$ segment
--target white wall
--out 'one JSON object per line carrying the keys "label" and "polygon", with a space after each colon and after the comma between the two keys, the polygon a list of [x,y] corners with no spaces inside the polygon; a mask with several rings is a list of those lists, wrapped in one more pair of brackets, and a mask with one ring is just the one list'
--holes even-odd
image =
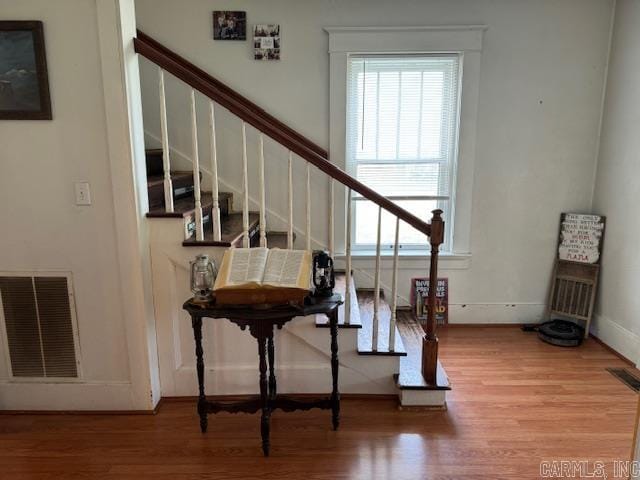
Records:
{"label": "white wall", "polygon": [[[563,211],[586,211],[590,209],[612,2],[599,0],[555,0],[523,1],[464,0],[446,1],[320,0],[304,2],[289,0],[206,1],[136,0],[139,28],[223,81],[321,145],[328,146],[328,109],[329,101],[328,40],[323,26],[369,26],[487,24],[482,55],[471,237],[471,260],[468,268],[447,270],[448,266],[463,265],[470,262],[442,262],[451,285],[452,322],[518,322],[535,320],[541,315],[546,298],[557,236],[559,214]],[[281,23],[283,59],[279,62],[257,62],[252,59],[251,42],[213,42],[211,12],[215,9],[247,10],[248,24]],[[190,138],[185,110],[187,91],[169,82],[170,138],[172,146],[188,154]],[[239,185],[239,124],[229,119],[221,131],[222,175],[228,184]],[[286,218],[286,193],[281,182],[286,152],[267,144],[270,186],[269,205]],[[156,70],[143,64],[143,96],[146,131],[158,137]],[[408,277],[425,274],[426,262],[411,262],[400,279],[401,293],[408,297]],[[327,203],[325,179],[314,174],[314,195],[321,217]],[[325,222],[314,224],[313,237],[326,244]],[[205,130],[201,129],[201,156],[209,155]],[[297,209],[296,226],[303,227],[304,206]],[[302,195],[303,171],[298,172],[297,192]],[[200,104],[201,125],[206,125],[205,104]],[[254,136],[251,132],[250,153],[255,156]]]}
{"label": "white wall", "polygon": [[[43,20],[53,115],[53,121],[0,121],[0,271],[58,270],[71,272],[74,283],[83,377],[75,384],[22,383],[9,381],[5,351],[0,351],[0,409],[150,409],[151,402],[148,366],[132,353],[137,350],[144,355],[144,349],[127,333],[133,327],[126,323],[128,304],[123,301],[119,243],[125,235],[134,238],[136,231],[124,232],[113,192],[110,153],[130,163],[130,155],[114,151],[107,132],[105,101],[117,99],[115,90],[124,88],[120,52],[109,72],[103,72],[101,62],[101,46],[98,32],[114,41],[107,48],[112,52],[122,51],[122,42],[117,37],[119,22],[118,2],[113,0],[61,0],[54,2],[44,0],[0,1],[0,9],[3,19]],[[75,205],[74,182],[90,182],[92,205],[81,207]],[[121,101],[125,115],[111,114],[112,130],[125,128],[126,103]],[[112,15],[106,24],[100,25],[100,11]],[[125,206],[135,214],[135,202]],[[133,177],[130,165],[129,170],[119,175]],[[110,86],[106,92],[102,87],[106,82]]]}
{"label": "white wall", "polygon": [[640,345],[640,295],[640,258],[637,253],[637,239],[640,234],[640,221],[637,208],[640,203],[640,138],[638,134],[640,127],[640,38],[640,3],[635,0],[617,0],[605,104],[597,175],[594,196],[594,212],[607,216],[599,300],[597,304],[595,326],[600,337],[636,363],[640,361],[639,351]]}

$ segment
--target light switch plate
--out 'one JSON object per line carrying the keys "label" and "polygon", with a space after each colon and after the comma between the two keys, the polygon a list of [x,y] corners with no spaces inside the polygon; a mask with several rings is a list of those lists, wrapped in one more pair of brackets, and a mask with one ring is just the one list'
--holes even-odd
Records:
{"label": "light switch plate", "polygon": [[76,205],[83,206],[91,205],[91,198],[90,187],[88,182],[75,182],[75,189]]}

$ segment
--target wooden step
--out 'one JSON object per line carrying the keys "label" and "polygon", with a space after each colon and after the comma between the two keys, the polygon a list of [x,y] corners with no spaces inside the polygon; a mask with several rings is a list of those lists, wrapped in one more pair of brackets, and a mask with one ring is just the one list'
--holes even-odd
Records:
{"label": "wooden step", "polygon": [[[351,277],[350,287],[351,303],[351,310],[350,323],[345,325],[345,312],[344,305],[340,306],[338,312],[338,328],[362,328],[358,303],[358,298],[353,277]],[[346,285],[346,276],[344,272],[336,272],[334,293],[340,293],[345,299]],[[315,322],[317,328],[327,328],[330,326],[327,317],[324,315],[317,315]]]}
{"label": "wooden step", "polygon": [[[146,216],[149,218],[181,218],[195,211],[195,202],[193,196],[182,198],[174,200],[174,212],[167,212],[164,207],[164,204],[150,209]],[[227,192],[220,192],[218,197],[221,211],[221,218],[229,214],[232,198],[232,194]],[[213,204],[212,200],[212,196],[210,192],[202,192],[201,197],[201,202],[204,210],[211,208]]]}
{"label": "wooden step", "polygon": [[437,368],[436,377],[437,375],[436,385],[432,385],[427,383],[422,375],[420,364],[416,365],[407,366],[403,361],[406,357],[402,357],[400,361],[400,373],[393,376],[397,387],[402,390],[451,390],[451,386],[447,375],[440,361],[437,361]]}
{"label": "wooden step", "polygon": [[146,153],[146,165],[147,177],[158,175],[162,176],[164,171],[163,164],[163,149],[147,149],[145,153]]}
{"label": "wooden step", "polygon": [[380,291],[380,298],[378,316],[378,345],[374,351],[372,344],[374,299],[374,290],[357,290],[360,317],[362,322],[362,328],[358,333],[358,353],[362,355],[377,355],[406,356],[407,354],[400,334],[396,326],[395,339],[395,344],[393,350],[389,350],[389,330],[390,326],[391,310],[384,297],[384,293]]}
{"label": "wooden step", "polygon": [[[231,247],[229,246],[242,247],[243,223],[243,217],[242,212],[233,212],[228,215],[221,218],[221,241],[214,241],[212,229],[205,231],[204,241],[197,241],[192,238],[184,241],[183,246],[189,247],[214,246]],[[249,234],[252,246],[256,246],[259,240],[258,230],[259,224],[259,212],[249,212]]]}
{"label": "wooden step", "polygon": [[412,312],[408,310],[400,310],[397,316],[397,325],[407,351],[407,356],[401,358],[399,373],[395,378],[397,387],[402,390],[450,390],[451,388],[446,372],[439,361],[437,368],[437,381],[436,385],[427,384],[422,375],[422,340],[424,333],[422,328],[414,318]]}
{"label": "wooden step", "polygon": [[[268,248],[274,248],[287,249],[288,243],[288,233],[279,231],[269,231],[266,233],[267,237],[267,244]],[[295,240],[295,232],[294,234],[294,242]]]}
{"label": "wooden step", "polygon": [[[164,191],[164,178],[161,173],[160,175],[152,175],[147,177],[147,182],[149,206],[149,210],[157,210],[165,207]],[[193,198],[193,172],[188,172],[177,171],[171,173],[172,179],[172,185],[175,199],[190,197]]]}
{"label": "wooden step", "polygon": [[[166,212],[164,207],[159,207],[149,211],[146,216],[149,218],[184,218],[195,211],[195,203],[193,197],[189,197],[185,198],[174,200],[174,212]],[[211,193],[207,192],[203,192],[201,196],[201,201],[203,210],[211,208],[213,203]]]}

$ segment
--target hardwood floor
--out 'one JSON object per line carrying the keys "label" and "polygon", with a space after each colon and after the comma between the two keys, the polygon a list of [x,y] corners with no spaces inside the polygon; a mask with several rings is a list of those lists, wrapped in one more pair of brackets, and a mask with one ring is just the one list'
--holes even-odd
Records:
{"label": "hardwood floor", "polygon": [[496,327],[470,328],[451,327],[440,329],[441,357],[452,383],[447,411],[398,411],[393,400],[344,399],[341,427],[336,433],[330,429],[330,413],[323,411],[284,413],[276,411],[272,419],[272,457],[263,459],[260,449],[258,416],[222,414],[210,418],[209,433],[201,435],[193,401],[165,402],[156,416],[70,415],[0,415],[0,479],[134,479],[147,480],[226,479],[492,479],[538,479],[540,460],[570,459],[608,462],[628,459],[638,396],[606,371],[606,367],[628,366],[591,339],[578,349],[565,349],[542,344],[534,335],[515,328]]}

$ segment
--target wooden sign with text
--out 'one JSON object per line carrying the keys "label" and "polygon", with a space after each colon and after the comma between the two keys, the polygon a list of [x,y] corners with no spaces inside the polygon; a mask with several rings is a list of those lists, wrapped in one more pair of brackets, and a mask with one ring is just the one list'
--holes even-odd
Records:
{"label": "wooden sign with text", "polygon": [[[411,305],[416,317],[420,321],[424,321],[427,317],[429,286],[429,278],[413,278],[411,281]],[[448,323],[448,278],[438,278],[436,292],[436,325],[444,325]]]}
{"label": "wooden sign with text", "polygon": [[605,217],[596,215],[590,215],[570,213],[562,213],[561,220],[560,236],[558,250],[558,256],[559,260],[571,261],[580,263],[597,264],[600,262],[602,243],[605,226]]}

